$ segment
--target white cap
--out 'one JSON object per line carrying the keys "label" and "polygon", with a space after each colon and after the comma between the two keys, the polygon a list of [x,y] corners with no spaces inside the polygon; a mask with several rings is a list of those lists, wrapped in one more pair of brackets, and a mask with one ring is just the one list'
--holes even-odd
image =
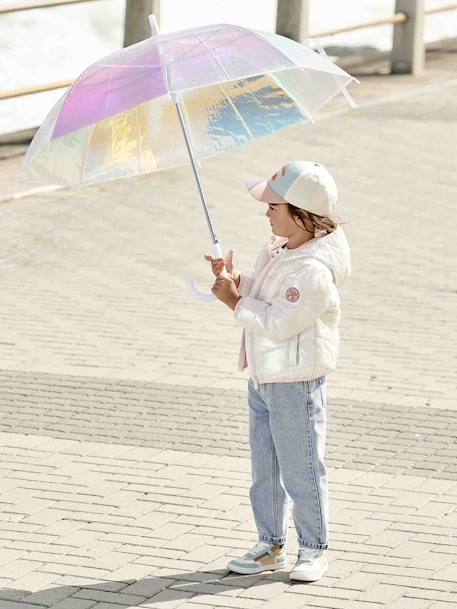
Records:
{"label": "white cap", "polygon": [[257,200],[268,203],[288,203],[317,215],[326,216],[332,213],[338,197],[336,184],[332,176],[324,166],[312,161],[295,161],[282,167],[272,176],[266,180],[258,179],[247,180],[246,185],[251,195]]}

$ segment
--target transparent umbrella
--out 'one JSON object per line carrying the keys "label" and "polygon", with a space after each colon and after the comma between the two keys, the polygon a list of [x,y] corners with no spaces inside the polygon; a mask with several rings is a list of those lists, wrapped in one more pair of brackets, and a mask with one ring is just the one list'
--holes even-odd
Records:
{"label": "transparent umbrella", "polygon": [[[307,46],[278,35],[230,24],[215,24],[160,35],[155,17],[150,15],[152,37],[96,61],[83,72],[52,108],[30,145],[19,170],[17,181],[25,183],[81,186],[153,172],[191,163],[211,237],[214,257],[224,257],[209,214],[198,169],[201,160],[235,148],[293,125],[309,121],[336,93],[343,92],[349,103],[353,103],[346,89],[355,78]],[[191,293],[202,300],[213,301],[216,296],[199,292],[190,278],[187,285]]]}

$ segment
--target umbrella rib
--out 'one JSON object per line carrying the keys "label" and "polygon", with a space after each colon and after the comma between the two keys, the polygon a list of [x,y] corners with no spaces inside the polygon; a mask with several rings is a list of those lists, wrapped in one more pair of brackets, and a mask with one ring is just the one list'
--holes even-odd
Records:
{"label": "umbrella rib", "polygon": [[[270,43],[267,39],[262,36],[256,31],[252,29],[252,32],[258,39],[268,43],[279,53],[285,58],[293,64],[288,67],[299,67],[303,68],[302,64],[299,64],[288,55],[287,52]],[[298,43],[312,53],[320,56],[319,52],[312,49],[307,45],[303,43]],[[319,68],[318,69],[310,67],[305,68],[307,69],[321,72],[332,73],[326,70]],[[328,61],[339,70],[342,70],[338,65],[334,64],[328,60]],[[276,72],[285,68],[279,68]]]}
{"label": "umbrella rib", "polygon": [[[157,48],[159,52],[160,66],[158,66],[161,70],[163,75],[165,73],[164,77],[166,84],[168,92],[170,92],[170,89],[168,79],[168,66],[171,66],[190,53],[195,49],[202,45],[207,49],[209,48],[205,45],[204,46],[202,39],[193,33],[194,38],[197,38],[197,43],[191,49],[187,49],[173,60],[174,61],[168,62],[162,62],[162,53],[161,48],[160,41],[157,42]],[[207,38],[208,39],[220,30],[222,26],[219,26],[217,30],[211,33]]]}
{"label": "umbrella rib", "polygon": [[140,122],[139,105],[137,105],[136,108],[136,117],[137,137],[136,136],[137,144],[137,148],[138,168],[138,173],[141,174],[141,159],[140,138]]}
{"label": "umbrella rib", "polygon": [[198,35],[194,33],[194,37],[205,47],[211,56],[218,65],[224,74],[228,81],[234,80],[227,72],[224,67],[213,52],[212,51]]}
{"label": "umbrella rib", "polygon": [[[334,80],[340,91],[345,98],[349,105],[353,108],[357,107],[352,97],[347,89],[348,84],[351,84],[352,80],[346,85],[342,85],[337,79],[336,75],[333,75]],[[323,46],[321,45],[318,39],[317,44],[318,51],[321,56],[328,60],[328,56]],[[355,79],[358,83],[357,79]]]}
{"label": "umbrella rib", "polygon": [[[274,77],[274,73],[270,73],[269,76],[288,96],[298,107],[298,108],[302,109],[306,117],[313,123],[315,123],[313,117],[307,108],[295,98],[293,94],[291,94],[289,90],[285,89],[283,85]],[[304,71],[300,66],[296,66],[301,70]]]}
{"label": "umbrella rib", "polygon": [[[208,37],[204,42],[198,35],[194,33],[194,37],[205,47],[220,67],[226,77],[229,81],[239,80],[256,76],[264,75],[265,71],[258,70],[243,76],[231,77],[227,72],[221,63],[211,50],[205,43],[210,37]],[[255,37],[263,42],[268,44],[284,57],[290,64],[290,65],[278,67],[275,71],[293,69],[300,66],[281,50],[276,47],[260,36],[255,31],[251,31],[247,31],[236,40],[254,34]],[[235,41],[231,40],[226,43],[217,47],[218,49],[231,44]]]}
{"label": "umbrella rib", "polygon": [[95,126],[89,126],[85,128],[87,129],[86,144],[83,151],[83,156],[81,164],[80,175],[80,184],[82,184],[84,179],[84,172],[85,166],[88,150],[91,140],[94,127]]}
{"label": "umbrella rib", "polygon": [[252,31],[252,32],[257,39],[263,41],[261,42],[269,44],[272,48],[273,48],[289,62],[292,64],[288,66],[285,67],[287,68],[279,68],[279,70],[294,67],[296,67],[298,64],[293,60],[281,49],[271,43],[265,38],[257,33],[257,31],[253,30]]}
{"label": "umbrella rib", "polygon": [[[247,124],[240,113],[238,109],[231,99],[226,93],[222,87],[222,84],[218,84],[217,86],[232,107],[239,118],[249,137],[255,139],[252,133]],[[208,51],[216,63],[217,63],[229,82],[234,80],[227,72],[224,67],[212,51],[198,35],[194,33],[194,35],[200,42]]]}
{"label": "umbrella rib", "polygon": [[255,138],[241,114],[231,98],[230,97],[224,90],[220,84],[216,85],[220,90],[231,106],[239,118],[249,137],[253,139],[254,140]]}

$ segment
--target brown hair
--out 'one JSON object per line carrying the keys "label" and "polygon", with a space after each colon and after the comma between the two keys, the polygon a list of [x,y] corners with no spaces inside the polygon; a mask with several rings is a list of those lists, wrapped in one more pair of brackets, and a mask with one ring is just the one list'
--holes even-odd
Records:
{"label": "brown hair", "polygon": [[[296,225],[302,230],[308,230],[308,232],[315,233],[318,231],[324,231],[328,234],[334,231],[343,221],[339,218],[335,216],[326,216],[318,215],[297,207],[289,203],[288,204],[288,209]],[[296,218],[300,219],[305,227],[305,228],[296,222]]]}

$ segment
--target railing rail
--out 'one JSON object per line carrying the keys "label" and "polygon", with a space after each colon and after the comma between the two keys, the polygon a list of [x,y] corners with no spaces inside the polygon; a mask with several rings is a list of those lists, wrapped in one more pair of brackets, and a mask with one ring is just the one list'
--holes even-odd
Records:
{"label": "railing rail", "polygon": [[322,31],[308,34],[308,38],[321,38],[364,29],[367,29],[380,26],[401,23],[408,21],[408,14],[399,11],[390,17],[382,19],[373,20],[349,26]]}
{"label": "railing rail", "polygon": [[[392,16],[382,19],[373,20],[349,26],[312,33],[307,33],[306,38],[310,39],[317,38],[322,38],[349,32],[387,25],[403,26],[412,20],[412,16],[405,11],[397,11]],[[60,81],[10,90],[0,93],[0,100],[10,99],[28,95],[46,92],[70,86],[74,82],[73,78]],[[0,8],[0,15],[10,13],[27,10],[47,8],[92,2],[97,0],[49,0]],[[457,9],[457,2],[422,11],[422,17],[445,12]],[[415,0],[397,0],[396,6],[404,4],[414,5],[423,4]],[[288,7],[301,5],[303,0],[282,0],[289,2]],[[409,63],[406,59],[399,61],[407,64],[405,69],[397,70],[403,72],[420,70],[409,69]],[[152,7],[152,1],[158,8],[158,0],[148,0]],[[126,17],[129,9],[129,0],[127,0]],[[281,0],[278,0],[278,11],[281,6]],[[393,68],[396,60],[394,56],[392,60]],[[423,47],[422,35],[420,41]]]}
{"label": "railing rail", "polygon": [[97,0],[48,0],[45,2],[38,2],[13,5],[9,7],[0,7],[0,15],[5,14],[23,11],[46,8],[55,8],[61,6],[73,4],[77,4],[85,2],[93,2]]}
{"label": "railing rail", "polygon": [[447,11],[457,9],[457,3],[453,3],[441,7],[437,7],[430,9],[428,9],[424,11],[425,15],[429,15]]}
{"label": "railing rail", "polygon": [[67,87],[74,83],[74,79],[66,80],[58,81],[41,85],[25,87],[11,90],[4,92],[0,92],[0,100],[5,100],[28,95],[50,91]]}

